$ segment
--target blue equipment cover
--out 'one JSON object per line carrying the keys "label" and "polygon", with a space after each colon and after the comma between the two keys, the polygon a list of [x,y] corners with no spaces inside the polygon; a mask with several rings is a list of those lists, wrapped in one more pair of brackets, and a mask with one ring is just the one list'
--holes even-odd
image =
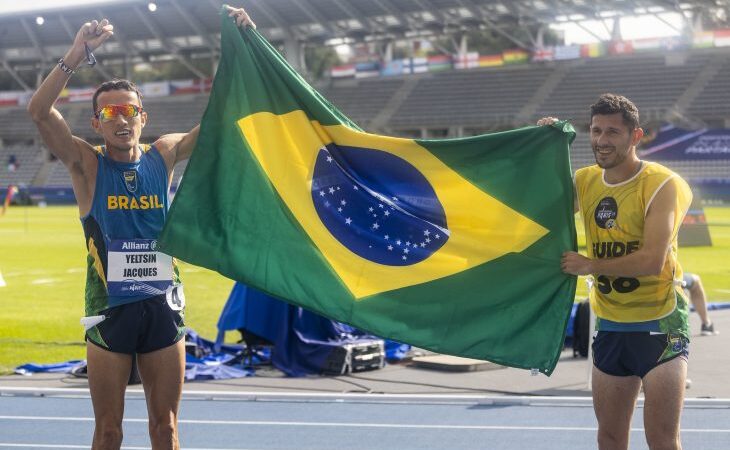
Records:
{"label": "blue equipment cover", "polygon": [[[286,303],[241,283],[236,283],[219,318],[216,345],[221,345],[224,339],[225,331],[243,329],[271,343],[273,347],[271,359],[274,366],[291,376],[300,376],[321,373],[327,359],[334,350],[343,345],[380,339],[343,323],[334,321],[304,309]],[[392,342],[386,342],[386,359],[402,359],[410,348],[410,346]]]}

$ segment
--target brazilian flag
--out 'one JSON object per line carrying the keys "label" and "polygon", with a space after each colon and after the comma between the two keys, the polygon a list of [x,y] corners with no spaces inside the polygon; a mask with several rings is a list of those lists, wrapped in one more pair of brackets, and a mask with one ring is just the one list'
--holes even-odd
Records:
{"label": "brazilian flag", "polygon": [[568,152],[575,131],[567,122],[550,127],[534,127],[462,139],[418,140],[388,137],[365,133],[302,79],[261,35],[251,28],[242,31],[224,14],[222,18],[222,55],[195,149],[160,239],[162,250],[193,264],[204,266],[292,303],[383,337],[435,351],[551,373],[557,364],[575,291],[576,279],[560,272],[561,252],[576,249],[573,209],[573,193]]}

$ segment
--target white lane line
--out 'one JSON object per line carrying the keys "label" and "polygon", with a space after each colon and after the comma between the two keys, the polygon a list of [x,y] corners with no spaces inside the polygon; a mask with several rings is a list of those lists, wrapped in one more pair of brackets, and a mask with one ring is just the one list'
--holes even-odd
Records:
{"label": "white lane line", "polygon": [[[0,443],[0,448],[29,448],[33,449],[40,448],[47,448],[70,449],[88,449],[90,445],[80,445],[66,444],[68,445],[60,444],[49,444],[27,443]],[[121,449],[130,450],[151,450],[151,447],[136,447],[122,446]]]}
{"label": "white lane line", "polygon": [[[27,443],[0,443],[0,448],[29,448],[33,449],[42,448],[75,449],[88,449],[90,445],[58,444],[49,444]],[[218,449],[209,447],[203,448],[182,447],[183,450],[257,450],[255,449],[222,448]],[[121,450],[152,450],[151,447],[123,446],[122,445]]]}
{"label": "white lane line", "polygon": [[[498,430],[541,431],[597,431],[597,427],[540,426],[480,425],[459,425],[371,423],[323,422],[277,421],[214,420],[204,420],[180,419],[179,424],[209,425],[268,426],[295,427],[381,428],[390,429],[417,429],[472,430]],[[92,417],[30,416],[0,416],[0,420],[54,421],[94,422]],[[730,433],[730,429],[715,429],[711,428],[699,429],[683,429],[682,433]],[[147,419],[130,418],[122,420],[129,423],[147,423]],[[644,432],[644,428],[632,428],[631,431]]]}
{"label": "white lane line", "polygon": [[[291,392],[285,391],[277,392],[255,391],[225,391],[184,389],[183,400],[202,399],[213,401],[234,399],[244,401],[316,402],[357,403],[375,404],[379,403],[390,404],[466,404],[512,406],[537,406],[592,407],[592,400],[591,396],[514,396],[455,394],[377,394],[318,392]],[[89,398],[89,388],[61,388],[14,386],[0,386],[0,396],[30,395],[34,396],[66,398]],[[684,398],[684,408],[730,408],[730,398]],[[126,390],[126,398],[144,397],[143,389],[130,388]],[[640,396],[637,401],[638,407],[643,407],[644,398]]]}

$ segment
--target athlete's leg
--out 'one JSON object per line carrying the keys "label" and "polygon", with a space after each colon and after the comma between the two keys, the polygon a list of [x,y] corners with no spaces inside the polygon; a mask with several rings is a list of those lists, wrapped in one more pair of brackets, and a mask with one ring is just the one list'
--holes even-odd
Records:
{"label": "athlete's leg", "polygon": [[685,383],[687,372],[687,361],[683,358],[677,357],[669,361],[659,365],[648,372],[643,379],[645,400],[644,407],[644,421],[647,443],[652,450],[661,449],[681,449],[680,432],[680,416],[682,409],[685,390]]}
{"label": "athlete's leg", "polygon": [[176,343],[163,349],[139,355],[137,360],[141,378],[146,396],[149,419],[149,430],[153,449],[179,449],[179,444],[177,428],[177,419],[179,406],[184,378],[185,362],[185,342],[183,338]]}
{"label": "athlete's leg", "polygon": [[87,341],[87,367],[88,379],[95,419],[95,425],[92,449],[97,450],[118,450],[122,442],[122,421],[124,409],[124,396],[132,365],[132,356],[128,354],[111,352]]}
{"label": "athlete's leg", "polygon": [[598,445],[600,450],[628,449],[630,425],[641,383],[640,378],[635,376],[615,376],[604,373],[594,366],[592,372],[592,388],[594,409],[598,422]]}
{"label": "athlete's leg", "polygon": [[703,325],[710,325],[710,320],[708,315],[705,291],[699,276],[695,274],[689,274],[692,278],[693,282],[688,288],[690,295],[690,299],[694,307],[700,318]]}

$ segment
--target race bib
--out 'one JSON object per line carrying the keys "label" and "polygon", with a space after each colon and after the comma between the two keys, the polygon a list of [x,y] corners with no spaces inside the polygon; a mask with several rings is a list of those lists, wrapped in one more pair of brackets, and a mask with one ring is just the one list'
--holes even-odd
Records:
{"label": "race bib", "polygon": [[126,239],[124,240],[111,240],[108,250],[107,287],[110,296],[153,296],[165,294],[172,287],[173,271],[172,257],[156,251],[157,240],[139,239]]}

